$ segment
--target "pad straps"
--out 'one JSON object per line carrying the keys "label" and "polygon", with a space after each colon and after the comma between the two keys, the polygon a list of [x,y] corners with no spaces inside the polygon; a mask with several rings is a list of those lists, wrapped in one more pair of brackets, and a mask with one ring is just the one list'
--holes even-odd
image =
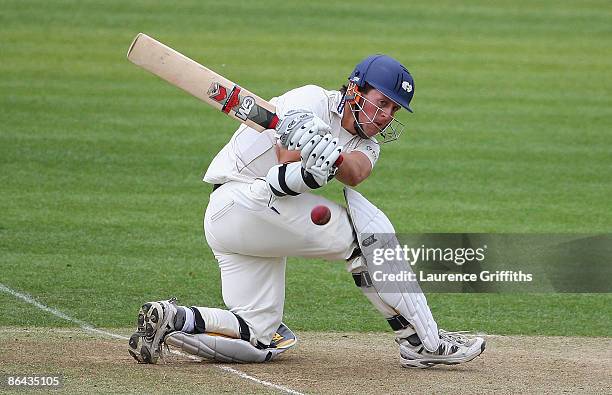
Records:
{"label": "pad straps", "polygon": [[237,319],[239,324],[239,328],[240,338],[245,341],[250,342],[250,330],[246,322],[238,315],[234,313],[233,313]]}

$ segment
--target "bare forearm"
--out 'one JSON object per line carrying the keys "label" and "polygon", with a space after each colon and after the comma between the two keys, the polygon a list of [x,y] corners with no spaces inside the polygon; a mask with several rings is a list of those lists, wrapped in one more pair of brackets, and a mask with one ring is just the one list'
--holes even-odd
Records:
{"label": "bare forearm", "polygon": [[277,145],[275,147],[278,160],[279,163],[287,163],[299,161],[301,160],[300,155],[300,151],[294,150],[290,151]]}
{"label": "bare forearm", "polygon": [[357,152],[352,152],[348,154],[343,154],[344,158],[335,177],[344,184],[350,186],[356,186],[368,177],[371,172],[371,163],[364,154]]}

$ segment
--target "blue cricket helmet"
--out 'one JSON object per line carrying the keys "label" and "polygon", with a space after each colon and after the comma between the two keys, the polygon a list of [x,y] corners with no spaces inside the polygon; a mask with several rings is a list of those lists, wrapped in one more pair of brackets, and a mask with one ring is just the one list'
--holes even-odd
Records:
{"label": "blue cricket helmet", "polygon": [[348,80],[361,88],[367,83],[382,93],[390,99],[410,112],[413,112],[409,106],[414,94],[414,82],[412,77],[408,70],[397,61],[389,56],[379,54],[367,57],[358,64],[350,76]]}

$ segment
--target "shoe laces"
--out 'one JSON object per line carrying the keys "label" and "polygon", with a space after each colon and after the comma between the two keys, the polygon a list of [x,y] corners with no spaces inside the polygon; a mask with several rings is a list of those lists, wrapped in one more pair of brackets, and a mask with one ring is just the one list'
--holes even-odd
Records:
{"label": "shoe laces", "polygon": [[471,339],[465,335],[470,333],[467,331],[447,331],[440,329],[439,332],[439,336],[442,341],[448,342],[455,345],[466,345]]}
{"label": "shoe laces", "polygon": [[163,340],[160,344],[159,355],[159,359],[165,362],[166,357],[168,357],[171,353],[171,351],[168,345]]}

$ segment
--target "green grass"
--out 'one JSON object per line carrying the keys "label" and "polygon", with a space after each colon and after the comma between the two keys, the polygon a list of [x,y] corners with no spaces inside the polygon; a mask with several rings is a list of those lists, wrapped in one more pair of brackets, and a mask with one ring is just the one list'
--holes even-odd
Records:
{"label": "green grass", "polygon": [[[372,177],[358,189],[385,211],[400,232],[611,232],[612,226],[610,169],[612,165],[612,56],[608,48],[612,38],[612,7],[608,1],[470,2],[434,1],[393,4],[382,2],[202,2],[80,2],[2,1],[0,20],[0,282],[80,319],[104,327],[130,326],[140,302],[175,295],[188,304],[221,306],[218,268],[201,235],[201,217],[210,189],[199,181],[201,173],[231,135],[237,124],[129,63],[124,57],[132,37],[143,30],[266,98],[312,82],[331,89],[342,85],[355,63],[370,53],[385,52],[406,63],[416,79],[415,114],[401,116],[408,129],[399,141],[385,147]],[[611,295],[467,295],[439,294],[428,297],[433,310],[443,327],[505,333],[610,336]],[[386,325],[352,283],[342,264],[290,259],[287,278],[286,323],[298,330],[387,330]],[[47,326],[69,325],[7,295],[0,294],[0,325]],[[337,184],[323,193],[339,201],[340,189]]]}

